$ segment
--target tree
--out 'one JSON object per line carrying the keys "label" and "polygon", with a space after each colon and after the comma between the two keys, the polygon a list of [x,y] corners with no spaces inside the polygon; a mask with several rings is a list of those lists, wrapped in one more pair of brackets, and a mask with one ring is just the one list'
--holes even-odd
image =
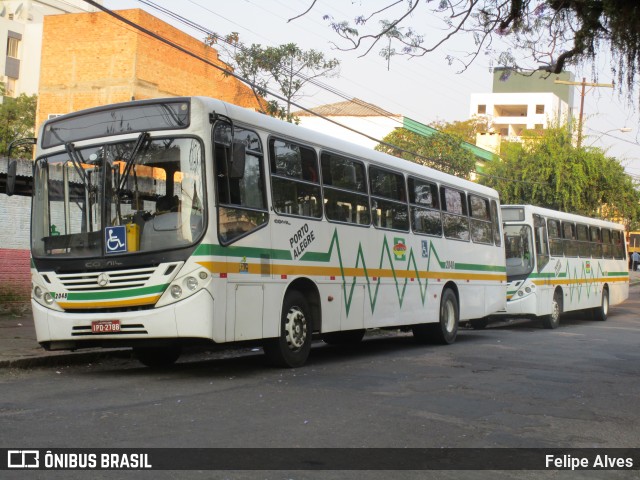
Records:
{"label": "tree", "polygon": [[474,115],[472,118],[464,121],[455,121],[451,122],[439,121],[432,122],[430,126],[444,133],[458,136],[467,142],[475,145],[476,141],[476,135],[479,133],[487,133],[491,128],[491,123],[488,116],[480,116]]}
{"label": "tree", "polygon": [[[305,51],[293,43],[286,44],[275,47],[264,47],[258,44],[253,44],[248,47],[243,46],[237,33],[233,33],[223,38],[217,35],[211,35],[205,40],[209,45],[220,44],[220,49],[228,58],[228,62],[240,76],[246,79],[264,113],[291,122],[298,121],[291,115],[291,107],[303,94],[303,88],[309,84],[316,84],[318,78],[335,76],[340,62],[336,59],[326,59],[323,53],[312,49]],[[278,92],[275,96],[272,91]],[[277,101],[282,100],[284,104]]]}
{"label": "tree", "polygon": [[492,162],[485,167],[486,176],[482,177],[481,182],[499,191],[503,203],[527,203],[563,211],[612,219],[622,217],[632,222],[639,218],[640,194],[620,163],[597,148],[578,148],[573,145],[573,137],[566,126],[556,126],[540,132],[531,132],[531,137],[523,143],[507,143],[501,150],[502,161]]}
{"label": "tree", "polygon": [[382,142],[375,147],[376,150],[386,153],[454,175],[464,178],[468,178],[475,167],[475,158],[472,153],[461,146],[462,140],[459,136],[442,133],[437,133],[430,136],[421,135],[404,128],[396,128],[395,130],[383,138]]}
{"label": "tree", "polygon": [[[36,95],[29,96],[22,94],[17,97],[4,97],[3,102],[0,106],[0,151],[2,155],[6,156],[8,152],[8,147],[11,142],[17,139],[30,137],[34,137],[35,122],[37,99]],[[31,158],[31,149],[18,149],[12,152],[12,158]],[[0,84],[0,94],[4,95],[4,86]]]}
{"label": "tree", "polygon": [[[388,0],[381,9],[378,4],[375,11],[364,12],[351,22],[327,15],[323,16],[346,45],[338,48],[362,50],[364,56],[379,45],[382,56],[398,55],[421,56],[440,48],[453,37],[466,34],[472,37],[475,46],[462,58],[447,57],[450,62],[461,61],[465,69],[480,53],[492,55],[502,66],[525,70],[540,69],[556,74],[562,72],[567,65],[593,61],[599,50],[613,55],[612,69],[621,87],[625,84],[630,95],[636,87],[636,78],[640,64],[640,3],[636,0],[467,0]],[[433,17],[441,20],[443,33],[439,35],[427,34],[406,26],[410,21],[428,23]],[[516,60],[513,50],[529,61],[529,65],[520,65]],[[508,44],[498,51],[493,49],[499,39]],[[318,0],[311,0],[311,5],[303,15],[314,7]],[[390,42],[401,47],[391,49]],[[358,28],[367,29],[367,33],[362,33]],[[378,26],[370,25],[378,19]]]}

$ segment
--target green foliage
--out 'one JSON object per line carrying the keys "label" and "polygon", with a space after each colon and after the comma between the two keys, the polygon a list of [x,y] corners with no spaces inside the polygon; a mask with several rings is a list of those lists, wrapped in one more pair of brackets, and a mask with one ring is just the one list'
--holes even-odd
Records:
{"label": "green foliage", "polygon": [[[8,150],[8,145],[13,141],[21,138],[34,137],[35,122],[37,99],[36,95],[29,96],[22,94],[16,98],[8,97],[4,97],[3,102],[0,106],[0,154],[6,155]],[[13,158],[32,158],[32,153],[30,149],[18,149],[11,152]],[[0,93],[4,94],[4,87],[0,87]]]}
{"label": "green foliage", "polygon": [[486,176],[481,179],[482,183],[498,190],[502,203],[528,203],[563,211],[612,219],[622,217],[631,223],[639,218],[640,194],[620,163],[614,158],[606,156],[602,150],[595,148],[578,148],[573,145],[572,136],[566,127],[555,127],[536,133],[521,143],[507,143],[501,151],[502,161],[492,162],[485,167]]}
{"label": "green foliage", "polygon": [[430,126],[444,133],[452,135],[457,135],[465,141],[474,145],[476,142],[476,135],[479,133],[487,133],[491,127],[489,117],[485,116],[479,116],[475,115],[471,118],[464,121],[455,121],[451,122],[439,121],[432,122]]}
{"label": "green foliage", "polygon": [[[326,59],[323,53],[312,49],[305,51],[293,43],[286,44],[275,47],[266,47],[256,44],[246,47],[241,43],[236,32],[225,37],[211,36],[205,40],[209,45],[218,44],[221,52],[225,53],[235,72],[247,81],[264,113],[291,122],[298,123],[298,119],[291,114],[291,105],[301,98],[304,87],[315,82],[318,78],[336,76],[339,65],[338,59]],[[270,95],[268,91],[277,91],[276,95]],[[285,104],[279,104],[280,99]]]}
{"label": "green foliage", "polygon": [[383,138],[383,143],[378,144],[374,149],[454,175],[464,178],[468,178],[475,167],[475,158],[473,154],[461,146],[462,139],[458,136],[444,133],[437,133],[430,136],[421,135],[404,128],[396,128],[395,130]]}

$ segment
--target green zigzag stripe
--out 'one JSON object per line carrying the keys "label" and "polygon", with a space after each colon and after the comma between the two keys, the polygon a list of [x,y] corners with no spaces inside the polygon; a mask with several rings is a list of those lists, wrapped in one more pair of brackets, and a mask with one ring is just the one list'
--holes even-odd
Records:
{"label": "green zigzag stripe", "polygon": [[597,286],[595,282],[587,283],[587,280],[592,280],[603,277],[623,277],[628,275],[628,272],[609,272],[605,275],[600,262],[597,262],[597,267],[598,273],[595,272],[596,268],[592,267],[589,275],[586,271],[586,264],[582,261],[580,277],[578,274],[578,269],[574,267],[572,278],[569,263],[567,260],[565,271],[560,273],[557,277],[552,273],[535,273],[530,275],[530,278],[535,278],[549,280],[557,278],[572,280],[580,280],[575,284],[569,284],[569,294],[572,301],[577,291],[578,301],[582,300],[583,290],[586,291],[587,298],[590,298],[591,294],[597,294]]}
{"label": "green zigzag stripe", "polygon": [[[355,275],[347,292],[347,279],[344,272],[344,264],[342,258],[338,233],[336,228],[327,252],[307,252],[301,257],[301,261],[308,261],[329,263],[335,247],[342,278],[342,283],[347,317],[349,314],[357,279]],[[393,263],[392,255],[386,235],[383,241],[378,269],[382,268],[386,258],[392,271],[400,308],[402,307],[409,279],[405,278],[402,287],[399,283]],[[373,292],[361,243],[359,242],[355,268],[363,268],[368,288],[371,311],[375,311],[381,279],[378,278]],[[428,279],[424,279],[424,285],[420,278],[413,248],[410,248],[406,271],[413,271],[420,287],[420,293],[423,307],[425,303]],[[455,264],[455,270],[462,270],[506,272],[505,267],[470,264]],[[431,258],[435,258],[441,270],[445,268],[446,262],[441,261],[431,240],[429,250],[429,257],[426,271],[430,271]]]}

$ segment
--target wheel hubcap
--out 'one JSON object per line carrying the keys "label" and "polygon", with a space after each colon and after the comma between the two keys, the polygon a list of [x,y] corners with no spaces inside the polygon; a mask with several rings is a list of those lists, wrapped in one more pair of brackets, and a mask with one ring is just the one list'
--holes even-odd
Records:
{"label": "wheel hubcap", "polygon": [[444,325],[447,332],[452,332],[454,328],[455,324],[455,311],[453,303],[448,300],[444,306],[443,313]]}
{"label": "wheel hubcap", "polygon": [[285,327],[287,345],[292,350],[298,350],[302,348],[307,338],[307,324],[305,316],[302,310],[298,307],[295,306],[290,308],[289,312],[287,313]]}

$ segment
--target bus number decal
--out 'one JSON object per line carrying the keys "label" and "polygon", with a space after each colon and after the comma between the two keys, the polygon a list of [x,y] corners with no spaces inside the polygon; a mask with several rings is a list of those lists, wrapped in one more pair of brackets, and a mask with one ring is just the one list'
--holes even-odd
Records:
{"label": "bus number decal", "polygon": [[290,239],[290,246],[293,250],[293,258],[295,259],[299,258],[302,254],[315,239],[314,231],[309,229],[309,226],[306,222]]}
{"label": "bus number decal", "polygon": [[445,269],[455,269],[455,261],[449,260],[448,259],[445,263]]}

